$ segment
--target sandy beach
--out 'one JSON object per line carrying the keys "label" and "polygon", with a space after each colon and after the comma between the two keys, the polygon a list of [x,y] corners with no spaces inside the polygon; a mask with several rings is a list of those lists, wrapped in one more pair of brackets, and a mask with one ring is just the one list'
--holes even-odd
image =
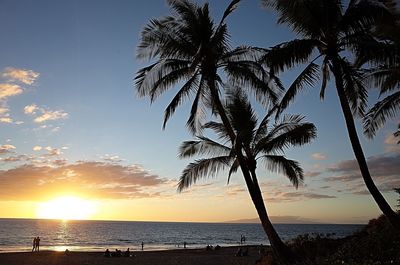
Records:
{"label": "sandy beach", "polygon": [[143,265],[184,265],[188,264],[195,265],[251,265],[260,258],[260,256],[256,247],[249,247],[249,255],[244,257],[236,257],[235,254],[238,248],[236,247],[225,247],[219,250],[206,251],[205,249],[185,249],[158,251],[133,251],[134,257],[116,257],[108,258],[104,257],[102,252],[69,252],[67,256],[64,252],[48,251],[36,252],[4,253],[0,253],[0,264],[5,265],[95,265],[126,265],[130,264]]}

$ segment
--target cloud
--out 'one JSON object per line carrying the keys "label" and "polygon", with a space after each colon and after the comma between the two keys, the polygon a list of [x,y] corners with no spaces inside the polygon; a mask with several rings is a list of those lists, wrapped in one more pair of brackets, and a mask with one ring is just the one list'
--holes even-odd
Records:
{"label": "cloud", "polygon": [[304,177],[312,177],[310,178],[318,176],[323,172],[315,171],[308,171],[304,173]]}
{"label": "cloud", "polygon": [[[367,162],[371,175],[375,183],[382,192],[391,191],[396,187],[400,186],[399,171],[400,173],[400,153],[387,153],[369,157]],[[327,181],[343,183],[347,186],[345,190],[357,194],[361,194],[365,193],[365,186],[362,180],[358,164],[355,160],[345,160],[347,161],[342,161],[328,168],[328,172],[334,173],[338,173],[340,174],[325,178]]]}
{"label": "cloud", "polygon": [[54,120],[64,119],[68,118],[68,116],[69,114],[61,110],[56,111],[46,110],[42,110],[42,114],[34,119],[34,122],[38,123],[42,123],[47,121]]}
{"label": "cloud", "polygon": [[400,144],[398,144],[399,139],[395,137],[393,133],[387,134],[384,140],[385,148],[385,152],[390,153],[400,153]]}
{"label": "cloud", "polygon": [[23,89],[18,85],[6,83],[0,83],[0,100],[3,100],[8,98],[9,97],[21,94],[23,91]]}
{"label": "cloud", "polygon": [[7,81],[14,82],[20,82],[27,85],[32,85],[36,80],[39,76],[40,74],[31,70],[23,69],[19,69],[11,67],[6,67],[1,74],[3,78],[5,78],[9,80]]}
{"label": "cloud", "polygon": [[9,67],[4,69],[4,70],[0,72],[0,76],[5,82],[0,83],[0,122],[3,123],[9,123],[9,124],[13,123],[18,125],[23,123],[22,121],[18,121],[14,122],[13,118],[11,117],[9,108],[7,105],[8,99],[13,96],[16,96],[23,93],[24,89],[18,84],[15,84],[15,82],[24,84],[25,85],[32,85],[35,80],[39,77],[39,74],[31,70],[13,68]]}
{"label": "cloud", "polygon": [[276,192],[272,194],[268,193],[265,199],[268,202],[280,203],[283,202],[292,202],[308,200],[313,199],[329,199],[338,198],[335,196],[329,195],[316,193],[312,192],[302,191],[298,191],[294,192]]}
{"label": "cloud", "polygon": [[33,147],[33,151],[38,151],[42,150],[42,147],[37,145]]}
{"label": "cloud", "polygon": [[233,186],[229,187],[226,193],[229,196],[235,196],[242,193],[247,192],[247,189],[245,187],[241,186]]}
{"label": "cloud", "polygon": [[325,154],[321,153],[314,153],[310,156],[314,159],[317,160],[326,160],[327,158],[327,156]]}
{"label": "cloud", "polygon": [[38,109],[37,105],[35,104],[30,104],[32,105],[28,105],[24,107],[24,113],[27,114],[35,114]]}
{"label": "cloud", "polygon": [[38,166],[31,164],[22,165],[12,169],[0,171],[0,186],[3,190],[0,194],[0,200],[43,200],[58,196],[69,193],[84,194],[92,198],[109,199],[126,199],[150,197],[159,195],[150,192],[150,188],[159,186],[169,181],[149,172],[138,165],[124,165],[101,162],[82,161],[72,164],[68,164],[62,163],[58,166],[54,167],[44,166]]}
{"label": "cloud", "polygon": [[112,163],[119,163],[123,161],[118,155],[112,155],[106,154],[103,158],[104,161]]}
{"label": "cloud", "polygon": [[16,147],[10,144],[4,144],[6,145],[1,145],[0,148],[0,155],[1,155],[12,152],[12,150],[16,149]]}

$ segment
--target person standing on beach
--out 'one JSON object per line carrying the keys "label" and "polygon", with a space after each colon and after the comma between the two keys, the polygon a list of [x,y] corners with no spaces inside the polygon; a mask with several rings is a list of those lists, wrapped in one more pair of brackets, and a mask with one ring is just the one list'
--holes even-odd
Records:
{"label": "person standing on beach", "polygon": [[40,241],[40,237],[37,237],[36,242],[36,251],[38,251],[39,253]]}
{"label": "person standing on beach", "polygon": [[37,240],[36,236],[33,240],[33,246],[32,251],[33,253],[36,249],[36,244]]}
{"label": "person standing on beach", "polygon": [[144,248],[144,241],[143,243],[142,241],[141,246],[142,252]]}

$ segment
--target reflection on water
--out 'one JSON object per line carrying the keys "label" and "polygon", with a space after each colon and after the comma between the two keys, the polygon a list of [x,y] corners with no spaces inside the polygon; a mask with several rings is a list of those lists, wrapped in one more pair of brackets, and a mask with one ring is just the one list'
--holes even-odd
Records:
{"label": "reflection on water", "polygon": [[[232,224],[210,223],[186,223],[140,222],[92,221],[69,221],[47,220],[0,219],[0,251],[31,251],[33,237],[40,236],[41,240],[41,250],[49,250],[64,251],[68,249],[72,251],[103,251],[107,248],[112,249],[118,248],[122,249],[141,250],[140,244],[144,241],[144,250],[174,249],[186,242],[190,248],[203,247],[209,244],[214,245],[218,244],[222,246],[237,245],[240,240],[240,235],[246,235],[246,244],[269,244],[267,240],[261,226],[257,224]],[[361,225],[301,224],[277,224],[276,229],[284,240],[288,240],[298,235],[308,233],[317,233],[330,234],[334,233],[336,237],[342,237],[348,235],[361,228]]]}

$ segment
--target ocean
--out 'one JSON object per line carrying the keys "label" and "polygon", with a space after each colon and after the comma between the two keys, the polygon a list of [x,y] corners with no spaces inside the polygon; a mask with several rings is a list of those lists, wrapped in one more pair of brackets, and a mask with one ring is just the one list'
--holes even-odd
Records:
{"label": "ocean", "polygon": [[[37,236],[41,237],[40,246],[41,250],[50,250],[63,251],[67,249],[74,251],[104,251],[107,247],[111,250],[129,248],[134,251],[141,249],[141,243],[144,242],[144,250],[161,250],[182,248],[185,241],[188,248],[201,248],[207,245],[234,246],[239,244],[241,235],[246,236],[246,244],[255,245],[263,244],[268,245],[269,243],[260,224],[204,223],[160,222],[103,221],[72,221],[50,220],[20,219],[0,219],[0,252],[31,251],[33,238]],[[301,234],[331,234],[335,237],[343,237],[349,235],[362,228],[362,225],[324,224],[275,224],[276,229],[283,240],[289,240]]]}

